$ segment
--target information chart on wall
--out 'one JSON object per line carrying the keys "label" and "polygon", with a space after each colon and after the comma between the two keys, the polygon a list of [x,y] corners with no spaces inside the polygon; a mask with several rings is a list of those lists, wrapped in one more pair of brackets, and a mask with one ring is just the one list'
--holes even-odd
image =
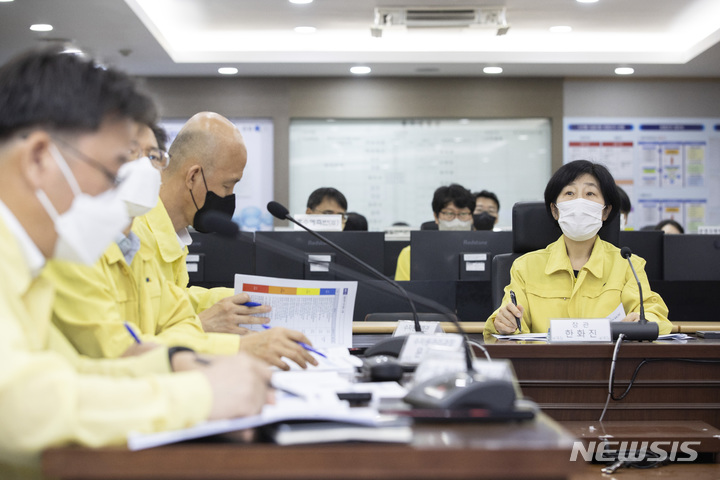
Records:
{"label": "information chart on wall", "polygon": [[[267,203],[274,199],[273,184],[274,159],[273,146],[273,123],[271,119],[233,118],[231,120],[242,133],[248,153],[248,161],[241,180],[235,187],[234,192],[236,196],[236,208],[233,220],[237,222],[243,231],[272,230],[273,224],[273,219],[266,209]],[[170,137],[169,146],[188,119],[164,119],[161,123]]]}
{"label": "information chart on wall", "polygon": [[627,225],[636,229],[656,224],[663,219],[673,219],[679,222],[688,233],[696,232],[700,225],[720,225],[720,118],[565,118],[564,125],[564,162],[582,158],[606,164],[618,183],[628,194],[634,206]]}
{"label": "information chart on wall", "polygon": [[382,230],[396,222],[405,222],[416,228],[422,223],[434,219],[431,204],[434,191],[440,186],[458,183],[473,191],[487,189],[497,194],[501,202],[500,225],[510,227],[512,205],[517,201],[542,199],[544,189],[551,172],[551,129],[549,119],[378,119],[350,120],[304,119],[291,121],[289,167],[291,213],[304,213],[309,194],[318,187],[334,187],[344,193],[348,200],[348,209],[367,216],[370,230]]}

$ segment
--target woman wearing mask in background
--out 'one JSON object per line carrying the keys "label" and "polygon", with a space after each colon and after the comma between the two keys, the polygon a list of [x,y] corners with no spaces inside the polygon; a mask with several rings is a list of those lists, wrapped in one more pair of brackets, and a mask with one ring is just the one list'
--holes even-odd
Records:
{"label": "woman wearing mask in background", "polygon": [[[559,239],[544,249],[523,255],[514,262],[511,271],[511,284],[506,286],[502,306],[491,315],[486,322],[485,331],[489,333],[511,334],[517,331],[516,317],[522,317],[522,332],[547,332],[551,318],[601,318],[609,316],[621,307],[625,313],[623,321],[631,322],[639,320],[640,299],[637,284],[627,260],[622,257],[618,248],[600,239],[598,233],[604,222],[612,219],[619,213],[620,199],[612,176],[604,166],[584,160],[576,160],[561,167],[549,181],[544,194],[547,211],[559,225],[563,233]],[[644,269],[645,261],[634,254],[631,259],[643,287],[646,320],[659,323],[659,334],[670,333],[672,326],[667,317],[668,309],[660,296],[651,291]],[[513,305],[510,294],[511,290],[516,294],[517,306]]]}

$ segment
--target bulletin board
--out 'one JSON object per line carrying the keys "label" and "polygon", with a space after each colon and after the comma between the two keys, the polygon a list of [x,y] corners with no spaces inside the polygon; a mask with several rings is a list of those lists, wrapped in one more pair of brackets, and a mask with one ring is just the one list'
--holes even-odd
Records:
{"label": "bulletin board", "polygon": [[485,189],[496,193],[501,202],[500,225],[510,228],[512,205],[517,201],[540,200],[551,173],[551,122],[545,118],[503,119],[293,119],[290,124],[289,147],[289,206],[291,213],[304,213],[309,194],[318,187],[335,187],[347,197],[349,210],[367,216],[370,230],[382,230],[396,222],[404,222],[416,228],[422,223],[434,219],[431,204],[434,191],[440,186],[458,183],[474,192]]}
{"label": "bulletin board", "polygon": [[700,225],[720,225],[720,118],[595,118],[569,117],[564,119],[564,163],[580,158],[606,164],[616,181],[629,194],[633,207],[627,226],[636,229],[655,224],[664,219],[674,219],[682,225],[687,233],[696,233]]}

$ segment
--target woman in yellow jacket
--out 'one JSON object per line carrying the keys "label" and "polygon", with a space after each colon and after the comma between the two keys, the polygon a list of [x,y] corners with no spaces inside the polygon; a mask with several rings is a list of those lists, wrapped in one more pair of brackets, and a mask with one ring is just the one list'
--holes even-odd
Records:
{"label": "woman in yellow jacket", "polygon": [[[549,181],[544,194],[547,211],[559,225],[563,233],[559,239],[544,249],[526,254],[516,260],[511,269],[511,284],[506,286],[502,306],[488,318],[485,328],[488,333],[512,334],[517,332],[516,317],[522,317],[522,332],[547,332],[551,318],[594,318],[607,317],[621,307],[625,313],[623,322],[639,321],[640,297],[637,284],[627,260],[622,257],[618,248],[600,239],[598,233],[604,222],[611,220],[619,213],[620,200],[613,177],[604,166],[584,160],[576,160],[561,167]],[[651,290],[644,270],[645,260],[633,255],[631,259],[642,285],[644,306],[647,320],[658,323],[660,335],[670,333],[672,326],[667,317],[668,309],[661,297]],[[517,307],[510,300],[510,290],[516,294]]]}

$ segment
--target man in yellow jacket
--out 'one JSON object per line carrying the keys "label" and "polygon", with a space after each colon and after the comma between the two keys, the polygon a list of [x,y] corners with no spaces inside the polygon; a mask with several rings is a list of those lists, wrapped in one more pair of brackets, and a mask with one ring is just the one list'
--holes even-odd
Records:
{"label": "man in yellow jacket", "polygon": [[156,348],[133,358],[99,361],[80,356],[49,320],[54,295],[52,283],[39,275],[47,258],[57,258],[92,263],[127,223],[127,210],[114,194],[118,169],[125,161],[138,124],[154,122],[155,109],[151,99],[139,91],[128,76],[55,48],[21,54],[0,68],[0,250],[0,330],[0,479],[39,476],[39,454],[47,447],[71,443],[89,446],[124,444],[129,431],[147,432],[184,427],[208,418],[225,418],[256,413],[268,399],[269,372],[261,363],[244,354],[218,359],[209,367],[170,375],[171,369],[197,368],[194,352]]}
{"label": "man in yellow jacket", "polygon": [[[123,323],[128,322],[144,342],[156,342],[166,345],[184,345],[200,353],[219,354],[232,354],[242,351],[253,354],[273,365],[286,369],[290,368],[281,358],[289,358],[303,368],[318,362],[296,342],[311,343],[301,332],[278,328],[256,334],[242,336],[226,333],[205,332],[184,288],[165,278],[152,249],[143,246],[137,236],[128,230],[105,251],[101,259],[91,266],[53,260],[42,274],[56,285],[57,292],[53,308],[53,321],[81,354],[97,358],[113,358],[133,352],[136,346]],[[169,159],[155,133],[160,127],[141,126],[137,140],[140,159],[122,167],[123,180],[119,192],[131,215],[150,209],[157,203],[160,183],[160,173],[156,168],[166,168]]]}

